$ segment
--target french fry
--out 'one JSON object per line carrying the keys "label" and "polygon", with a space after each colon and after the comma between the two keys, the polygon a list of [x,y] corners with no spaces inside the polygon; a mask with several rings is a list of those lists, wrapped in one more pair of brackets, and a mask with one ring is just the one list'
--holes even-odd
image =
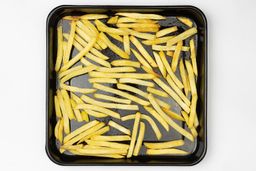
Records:
{"label": "french fry", "polygon": [[84,16],[83,14],[80,18],[82,19],[91,20],[101,19],[108,18],[108,16],[104,14],[86,14]]}
{"label": "french fry", "polygon": [[91,140],[98,141],[130,141],[131,139],[131,137],[127,135],[118,135],[110,136],[106,136],[98,135],[100,136],[95,136],[91,137]]}
{"label": "french fry", "polygon": [[174,37],[175,36],[166,36],[164,37],[159,38],[148,40],[146,40],[142,41],[143,44],[148,45],[155,45],[165,43],[170,40],[170,39]]}
{"label": "french fry", "polygon": [[146,40],[150,40],[155,39],[155,35],[154,34],[146,33],[139,32],[128,28],[120,28],[120,29],[125,31],[129,33],[129,34],[138,38],[145,39]]}
{"label": "french fry", "polygon": [[168,56],[172,57],[174,53],[173,51],[168,51],[166,52],[167,56]]}
{"label": "french fry", "polygon": [[133,13],[128,13],[120,12],[115,14],[116,15],[122,16],[138,19],[146,19],[161,20],[165,19],[167,18],[160,15],[154,14],[149,14]]}
{"label": "french fry", "polygon": [[125,134],[130,135],[131,135],[131,134],[130,130],[119,124],[113,121],[109,121],[108,125],[116,129]]}
{"label": "french fry", "polygon": [[[82,122],[83,120],[82,116],[81,115],[80,110],[74,109],[73,112],[74,110],[75,117],[78,122]],[[75,108],[76,104],[76,102],[72,99],[70,99],[71,104],[72,108]]]}
{"label": "french fry", "polygon": [[67,112],[64,102],[62,95],[60,91],[61,90],[57,90],[57,95],[59,103],[63,117],[64,132],[67,134],[70,133],[70,129],[69,120],[67,113]]}
{"label": "french fry", "polygon": [[141,148],[144,137],[145,131],[145,124],[142,122],[140,122],[140,126],[139,130],[140,128],[139,132],[136,145],[135,146],[133,153],[134,156],[138,156],[139,153]]}
{"label": "french fry", "polygon": [[154,56],[159,69],[163,76],[164,77],[166,77],[167,71],[166,73],[166,68],[165,68],[163,63],[158,53],[154,52],[153,53]]}
{"label": "french fry", "polygon": [[156,37],[162,37],[166,35],[174,32],[178,30],[177,26],[174,26],[169,28],[163,29],[161,30],[156,33]]}
{"label": "french fry", "polygon": [[120,42],[123,42],[123,38],[120,36],[116,34],[113,34],[109,33],[107,34],[116,40]]}
{"label": "french fry", "polygon": [[181,150],[172,148],[170,149],[148,149],[146,153],[148,155],[168,155],[166,154],[171,155],[187,155],[188,153],[188,152]]}
{"label": "french fry", "polygon": [[197,114],[195,116],[194,122],[194,126],[196,129],[199,125],[199,122]]}
{"label": "french fry", "polygon": [[[76,38],[75,38],[77,42],[81,45],[85,47],[87,43],[85,42],[89,42],[91,41],[98,36],[88,36],[92,34],[93,33],[87,33],[82,29],[78,27],[76,29],[77,37],[75,34]],[[101,48],[97,42],[99,40],[97,40],[95,44],[94,43],[94,47],[98,50],[101,50]],[[84,28],[88,29],[87,32],[90,30],[84,26]],[[76,48],[78,49],[77,46]],[[83,39],[80,39],[81,38]]]}
{"label": "french fry", "polygon": [[63,57],[63,62],[64,64],[68,63],[70,56],[71,50],[73,43],[75,33],[76,27],[76,23],[75,21],[71,21],[70,31],[70,35],[68,41],[67,47],[66,48],[65,53]]}
{"label": "french fry", "polygon": [[176,48],[174,52],[174,54],[172,60],[171,67],[173,72],[175,72],[177,68],[178,63],[181,51],[181,50],[183,43],[182,41],[179,41],[177,44]]}
{"label": "french fry", "polygon": [[188,126],[190,129],[193,127],[195,118],[196,116],[196,110],[197,102],[198,98],[197,95],[192,95],[192,97],[191,108],[190,106],[191,109],[189,117],[189,121]]}
{"label": "french fry", "polygon": [[172,118],[182,121],[185,121],[183,117],[176,113],[168,109],[164,108],[163,107],[163,111]]}
{"label": "french fry", "polygon": [[130,158],[132,156],[134,149],[136,139],[139,125],[140,119],[141,114],[138,112],[137,112],[135,116],[134,124],[133,127],[131,139],[130,144],[127,155],[127,158]]}
{"label": "french fry", "polygon": [[[125,104],[113,103],[103,102],[95,100],[88,96],[82,95],[81,99],[83,100],[87,103],[94,105],[103,107],[113,109],[113,108],[116,109],[131,110],[137,110],[139,109],[137,105],[129,105]],[[113,117],[120,118],[120,116],[111,116]]]}
{"label": "french fry", "polygon": [[138,79],[128,78],[120,78],[119,81],[119,83],[127,83],[141,85],[141,86],[154,87],[154,83],[151,82]]}
{"label": "french fry", "polygon": [[198,76],[198,72],[196,59],[196,55],[195,46],[194,39],[191,39],[189,43],[190,43],[190,52],[191,56],[190,54],[193,69],[195,76]]}
{"label": "french fry", "polygon": [[103,118],[108,117],[108,115],[103,113],[91,110],[87,109],[84,109],[84,110],[87,114],[96,118]]}
{"label": "french fry", "polygon": [[115,60],[111,62],[111,65],[116,66],[128,66],[138,68],[140,67],[140,63],[135,61],[125,60]]}
{"label": "french fry", "polygon": [[107,95],[101,94],[94,94],[94,97],[100,99],[111,101],[118,103],[131,104],[131,100],[125,99],[120,98]]}
{"label": "french fry", "polygon": [[181,113],[184,119],[186,124],[188,125],[189,123],[189,118],[188,114],[184,111],[181,111]]}
{"label": "french fry", "polygon": [[87,80],[91,83],[114,83],[112,84],[117,83],[117,80],[113,78],[90,78]]}
{"label": "french fry", "polygon": [[84,24],[85,25],[93,32],[94,32],[95,35],[98,35],[99,33],[99,32],[92,22],[86,19],[83,19],[81,20]]}
{"label": "french fry", "polygon": [[116,24],[118,21],[118,16],[113,16],[115,17],[111,17],[107,22],[109,24]]}
{"label": "french fry", "polygon": [[59,119],[56,124],[54,130],[54,135],[57,140],[59,139],[59,133],[58,130],[59,132],[59,128],[60,122],[62,120]]}
{"label": "french fry", "polygon": [[121,57],[125,59],[129,59],[129,55],[122,50],[110,41],[107,37],[102,31],[99,35],[100,39],[106,44],[107,44],[108,47],[115,53]]}
{"label": "french fry", "polygon": [[[64,55],[67,45],[67,41],[63,40],[63,44],[62,42],[63,46],[63,53]],[[64,34],[63,35],[64,37]]]}
{"label": "french fry", "polygon": [[145,98],[146,97],[147,99],[147,93],[139,89],[132,86],[131,86],[124,84],[118,83],[117,86],[118,89],[127,91],[135,93]]}
{"label": "french fry", "polygon": [[96,89],[88,88],[81,88],[73,86],[69,86],[65,84],[61,83],[60,82],[60,86],[63,90],[64,89],[68,91],[75,92],[84,93],[82,94],[87,94],[96,92]]}
{"label": "french fry", "polygon": [[133,49],[130,50],[132,51],[134,55],[140,63],[144,66],[148,68],[152,68],[151,67],[149,64],[138,52]]}
{"label": "french fry", "polygon": [[81,110],[81,116],[83,120],[84,121],[89,122],[89,117],[87,113],[83,110],[82,112]]}
{"label": "french fry", "polygon": [[134,72],[137,70],[135,68],[131,67],[114,67],[110,68],[102,67],[98,67],[96,70],[100,72],[108,72],[112,73],[125,72]]}
{"label": "french fry", "polygon": [[60,121],[58,133],[59,142],[62,144],[63,140],[63,132],[64,126],[64,122],[63,118],[61,119],[60,120]]}
{"label": "french fry", "polygon": [[139,73],[107,73],[103,72],[91,71],[89,74],[90,77],[94,77],[99,78],[103,77],[108,78],[128,78],[143,79],[154,79],[155,77],[155,76],[151,74]]}
{"label": "french fry", "polygon": [[155,23],[117,23],[116,26],[120,28],[158,28],[160,27],[159,24]]}
{"label": "french fry", "polygon": [[180,41],[184,40],[193,35],[197,33],[197,29],[194,27],[191,28],[183,32],[171,39],[167,42],[167,46],[171,46],[175,44]]}
{"label": "french fry", "polygon": [[98,33],[94,32],[93,30],[89,29],[90,28],[86,26],[88,25],[85,25],[82,21],[78,20],[80,21],[76,21],[76,25],[82,30],[86,33],[84,34],[86,34],[91,38],[92,37],[96,37]]}
{"label": "french fry", "polygon": [[153,59],[149,54],[144,48],[140,42],[133,36],[130,36],[130,39],[131,41],[134,45],[139,51],[143,56],[149,63],[152,67],[157,67],[157,65]]}
{"label": "french fry", "polygon": [[152,105],[157,112],[163,117],[166,122],[178,132],[187,138],[191,141],[193,142],[194,140],[193,136],[191,134],[181,127],[168,116],[167,116],[165,112],[163,112],[163,111],[155,100],[153,96],[151,95],[153,94],[149,94],[149,100]]}
{"label": "french fry", "polygon": [[62,89],[60,90],[62,91],[60,91],[62,95],[66,111],[68,116],[70,120],[75,119],[75,118],[71,105],[70,98],[66,90]]}
{"label": "french fry", "polygon": [[[170,46],[156,45],[152,45],[152,49],[158,51],[173,51],[178,47],[176,46]],[[182,46],[181,49],[181,51],[187,52],[187,50],[188,52],[190,48],[186,46]]]}
{"label": "french fry", "polygon": [[195,79],[192,66],[190,62],[186,60],[185,59],[185,63],[188,73],[189,83],[190,85],[192,97],[194,95],[195,97],[195,95],[197,96],[196,82]]}
{"label": "french fry", "polygon": [[113,111],[105,108],[103,107],[93,105],[89,104],[78,104],[75,109],[88,109],[100,112],[106,114],[115,118],[120,118],[120,114]]}
{"label": "french fry", "polygon": [[62,117],[62,115],[59,102],[58,98],[55,94],[54,98],[55,110],[55,112],[57,117],[60,118]]}
{"label": "french fry", "polygon": [[55,71],[57,72],[59,71],[63,58],[62,60],[63,54],[63,37],[62,30],[62,26],[58,26],[57,31],[57,44],[58,42],[57,46],[58,50],[57,48],[57,54],[55,67]]}
{"label": "french fry", "polygon": [[[104,134],[110,130],[110,127],[109,126],[105,126],[101,128],[96,131],[91,133],[87,135],[83,138],[78,141],[78,144],[85,141],[86,140],[90,139],[92,137]],[[85,149],[85,146],[84,147]]]}
{"label": "french fry", "polygon": [[150,93],[163,97],[168,97],[168,94],[163,91],[153,88],[149,87],[147,87],[147,91]]}
{"label": "french fry", "polygon": [[129,147],[129,145],[120,143],[112,142],[102,141],[86,140],[85,142],[90,145],[98,146],[103,147],[107,147],[117,149],[126,149],[126,151]]}
{"label": "french fry", "polygon": [[79,61],[85,66],[93,66],[91,65],[99,66],[97,65],[96,65],[87,60],[88,59],[83,58]]}
{"label": "french fry", "polygon": [[147,148],[152,149],[163,149],[176,147],[183,146],[185,144],[183,140],[172,140],[174,141],[170,141],[155,143],[151,143],[145,142],[144,144]]}
{"label": "french fry", "polygon": [[74,71],[76,71],[82,69],[83,66],[81,65],[77,65],[79,66],[76,66],[65,71],[61,72],[58,74],[58,78],[60,79],[66,75],[72,73]]}
{"label": "french fry", "polygon": [[118,19],[117,23],[156,23],[158,22],[150,19],[139,19],[126,17],[122,17]]}
{"label": "french fry", "polygon": [[86,56],[86,57],[95,62],[103,66],[110,68],[111,66],[109,62],[102,59],[90,53],[89,52]]}
{"label": "french fry", "polygon": [[190,27],[194,26],[193,25],[192,21],[189,19],[185,17],[177,17],[177,19],[186,25]]}
{"label": "french fry", "polygon": [[151,68],[149,68],[145,66],[141,66],[141,67],[146,73],[151,74],[156,77],[160,77],[160,75],[158,73],[154,72],[155,71]]}
{"label": "french fry", "polygon": [[160,51],[159,55],[160,55],[162,62],[164,65],[168,73],[178,87],[181,89],[184,87],[183,85],[172,70],[168,62],[164,53],[165,52]]}
{"label": "french fry", "polygon": [[129,56],[130,54],[130,43],[129,36],[128,35],[124,35],[123,40],[124,46],[124,50]]}
{"label": "french fry", "polygon": [[99,31],[105,32],[113,34],[122,35],[127,35],[128,33],[124,31],[117,28],[114,28],[106,26],[105,24],[98,20],[95,20],[95,23]]}
{"label": "french fry", "polygon": [[185,95],[188,96],[189,90],[190,92],[189,88],[189,84],[188,80],[189,81],[187,77],[188,77],[187,74],[186,70],[185,69],[183,60],[181,58],[179,65],[179,69],[182,81],[183,82]]}
{"label": "french fry", "polygon": [[195,127],[192,127],[190,130],[192,135],[193,135],[194,139],[195,138],[199,135],[198,134],[196,130]]}

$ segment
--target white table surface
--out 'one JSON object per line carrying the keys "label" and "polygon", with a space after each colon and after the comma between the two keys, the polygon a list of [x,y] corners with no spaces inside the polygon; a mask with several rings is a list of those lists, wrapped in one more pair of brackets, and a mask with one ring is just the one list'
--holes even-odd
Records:
{"label": "white table surface", "polygon": [[[200,0],[196,1],[182,0],[129,0],[93,0],[89,1],[69,0],[58,1],[28,0],[10,0],[1,2],[0,16],[0,47],[1,51],[0,58],[0,73],[1,77],[0,92],[0,120],[0,170],[4,171],[11,170],[35,170],[60,171],[71,170],[75,171],[82,170],[89,170],[93,171],[104,170],[145,170],[149,171],[158,169],[165,170],[205,170],[209,171],[224,170],[244,170],[248,171],[256,169],[255,155],[256,151],[256,114],[255,110],[256,104],[255,96],[256,82],[256,58],[255,54],[256,48],[256,1],[252,0],[228,0],[224,1],[218,0]],[[194,5],[202,9],[208,19],[209,37],[209,61],[208,114],[208,151],[205,158],[198,165],[191,167],[61,167],[51,162],[45,152],[45,83],[46,39],[46,17],[53,8],[62,4],[126,5],[178,5]]]}

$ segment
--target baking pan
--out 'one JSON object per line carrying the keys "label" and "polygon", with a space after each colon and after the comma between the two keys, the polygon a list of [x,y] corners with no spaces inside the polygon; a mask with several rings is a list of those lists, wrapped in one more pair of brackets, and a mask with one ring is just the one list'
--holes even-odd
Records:
{"label": "baking pan", "polygon": [[[85,6],[81,5],[77,6],[69,5],[65,5],[54,8],[47,17],[46,28],[46,48],[47,52],[46,61],[46,153],[53,162],[60,165],[180,165],[194,165],[201,161],[206,154],[207,142],[207,23],[205,15],[203,14],[201,10],[193,6]],[[59,145],[54,136],[54,129],[56,122],[56,117],[54,107],[54,95],[58,87],[58,83],[56,79],[56,74],[54,70],[54,66],[56,58],[57,48],[57,25],[61,18],[68,15],[81,15],[87,13],[105,13],[111,16],[117,11],[149,13],[154,13],[166,16],[170,19],[166,22],[160,23],[167,26],[176,21],[174,16],[182,16],[190,18],[199,31],[196,38],[197,54],[198,76],[197,84],[198,90],[198,96],[197,111],[200,125],[197,129],[199,135],[193,144],[185,139],[185,145],[181,148],[190,152],[190,154],[185,156],[149,156],[145,155],[145,149],[142,148],[139,156],[128,159],[114,159],[91,157],[71,155],[66,153],[61,154],[58,149]],[[161,141],[165,141],[169,139],[184,138],[173,130],[170,134],[163,134]],[[150,130],[144,134],[146,141],[156,141],[152,130]],[[71,84],[78,85],[82,83],[81,78],[71,79]],[[71,123],[71,130],[73,130],[80,126],[75,123]],[[128,122],[125,126],[130,127],[134,124],[132,122]],[[114,55],[107,51],[106,53],[109,57]],[[110,130],[110,134],[117,134],[114,130]],[[107,122],[110,119],[106,119],[101,121]],[[162,130],[161,125],[158,129]],[[187,27],[181,25],[179,27]]]}

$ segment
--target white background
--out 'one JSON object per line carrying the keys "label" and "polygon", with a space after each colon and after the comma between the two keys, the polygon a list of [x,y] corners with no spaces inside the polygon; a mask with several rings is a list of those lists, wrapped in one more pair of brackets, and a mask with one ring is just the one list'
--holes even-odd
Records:
{"label": "white background", "polygon": [[[100,0],[80,1],[76,0],[50,1],[41,0],[35,1],[31,0],[1,1],[0,18],[0,79],[0,120],[0,170],[45,170],[49,171],[68,170],[76,171],[81,170],[110,170],[145,170],[149,171],[157,169],[166,170],[205,170],[209,171],[222,170],[256,170],[255,160],[256,148],[256,114],[255,110],[256,104],[255,96],[256,80],[255,71],[256,58],[255,54],[256,46],[256,0],[242,0],[238,1],[206,0],[195,1],[181,0],[129,0]],[[200,164],[192,167],[61,167],[51,162],[46,155],[45,150],[45,83],[46,33],[46,17],[53,8],[62,4],[69,4],[128,5],[194,5],[202,9],[208,19],[209,37],[209,77],[208,106],[208,150],[206,156]]]}

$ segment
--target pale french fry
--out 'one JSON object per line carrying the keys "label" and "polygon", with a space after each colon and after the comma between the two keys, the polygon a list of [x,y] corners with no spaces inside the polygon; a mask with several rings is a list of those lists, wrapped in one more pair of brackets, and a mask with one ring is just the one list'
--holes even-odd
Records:
{"label": "pale french fry", "polygon": [[191,108],[190,106],[191,109],[189,117],[189,121],[188,126],[190,129],[193,127],[195,118],[197,114],[196,115],[196,110],[197,102],[198,98],[197,95],[192,95],[192,97]]}
{"label": "pale french fry", "polygon": [[131,104],[131,100],[125,99],[120,98],[107,95],[101,94],[94,94],[94,97],[100,99],[106,100],[118,103]]}
{"label": "pale french fry", "polygon": [[62,117],[62,115],[59,102],[58,98],[55,94],[54,98],[55,110],[55,112],[57,117],[60,118]]}
{"label": "pale french fry", "polygon": [[87,14],[80,16],[81,19],[92,20],[101,19],[108,18],[108,16],[104,14]]}
{"label": "pale french fry", "polygon": [[83,64],[85,65],[83,66],[93,66],[91,65],[99,66],[97,65],[96,65],[87,60],[88,59],[83,58],[79,61]]}
{"label": "pale french fry", "polygon": [[196,59],[196,55],[195,46],[194,39],[191,39],[189,43],[190,43],[190,52],[191,56],[190,54],[193,69],[195,76],[198,76],[198,72]]}
{"label": "pale french fry", "polygon": [[190,85],[192,97],[193,95],[196,96],[194,95],[198,96],[197,95],[196,83],[193,70],[191,63],[189,61],[185,60],[185,64],[188,72],[189,83]]}
{"label": "pale french fry", "polygon": [[86,25],[81,21],[76,21],[76,23],[77,27],[78,27],[86,33],[89,37],[93,37],[97,36],[97,33],[89,29],[90,28],[86,26],[88,25]]}
{"label": "pale french fry", "polygon": [[124,31],[117,28],[114,28],[106,26],[105,24],[98,20],[95,20],[95,23],[99,31],[100,31],[113,34],[122,35],[127,35],[128,33]]}
{"label": "pale french fry", "polygon": [[65,53],[63,57],[63,61],[64,65],[68,63],[70,56],[71,50],[73,43],[75,33],[76,27],[76,23],[75,21],[71,21],[70,28],[70,35],[68,41],[68,43],[66,48]]}
{"label": "pale french fry", "polygon": [[[158,51],[173,51],[178,47],[176,46],[170,46],[156,45],[152,45],[152,49]],[[181,52],[182,51],[186,52],[189,51],[190,47],[184,46],[182,46],[181,48]]]}
{"label": "pale french fry", "polygon": [[123,38],[121,36],[114,34],[109,33],[107,34],[116,40],[121,41],[119,42],[123,42]]}
{"label": "pale french fry", "polygon": [[190,106],[190,102],[188,98],[183,93],[179,88],[174,82],[170,76],[169,74],[166,78],[166,79],[168,83],[171,87],[177,94],[185,103],[187,106]]}
{"label": "pale french fry", "polygon": [[147,148],[152,149],[163,149],[176,147],[183,146],[185,144],[183,140],[174,140],[172,141],[161,142],[157,143],[158,142],[154,143],[149,143],[147,142],[143,143]]}
{"label": "pale french fry", "polygon": [[60,122],[62,120],[59,119],[56,124],[54,130],[54,135],[57,140],[59,139],[59,133],[58,130],[59,132],[59,128]]}
{"label": "pale french fry", "polygon": [[147,73],[152,75],[156,77],[161,77],[158,73],[154,72],[155,71],[151,68],[149,68],[145,66],[141,66],[142,69]]}
{"label": "pale french fry", "polygon": [[150,93],[163,97],[168,97],[168,94],[163,91],[153,88],[149,87],[147,87],[147,91]]}
{"label": "pale french fry", "polygon": [[165,68],[163,63],[158,53],[154,52],[153,53],[154,56],[159,69],[163,76],[164,77],[166,77],[167,71],[166,73],[166,68]]}
{"label": "pale french fry", "polygon": [[189,19],[185,17],[177,17],[177,19],[186,25],[190,27],[194,26],[193,25],[192,21]]}
{"label": "pale french fry", "polygon": [[155,76],[151,74],[139,73],[109,73],[103,72],[91,71],[89,74],[90,77],[94,77],[99,78],[103,77],[108,78],[127,78],[144,79],[154,79],[155,77]]}
{"label": "pale french fry", "polygon": [[71,105],[70,98],[66,90],[62,89],[60,90],[62,91],[60,91],[62,95],[64,102],[65,108],[68,116],[70,120],[75,119],[75,118]]}
{"label": "pale french fry", "polygon": [[96,118],[103,118],[108,117],[108,115],[103,113],[91,110],[87,109],[84,109],[84,110],[87,114]]}
{"label": "pale french fry", "polygon": [[115,60],[111,62],[111,65],[116,66],[128,66],[138,68],[140,67],[140,63],[135,61],[125,60]]}
{"label": "pale french fry", "polygon": [[60,68],[62,62],[63,52],[63,37],[62,30],[62,26],[58,26],[57,31],[57,54],[55,67],[55,71],[58,72]]}
{"label": "pale french fry", "polygon": [[169,28],[163,29],[161,30],[156,33],[156,37],[161,37],[174,32],[178,30],[177,26],[174,26]]}
{"label": "pale french fry", "polygon": [[[80,122],[84,121],[83,120],[82,116],[81,115],[80,110],[75,109],[73,110],[77,121]],[[71,104],[72,108],[75,108],[76,104],[76,102],[72,99],[70,99]]]}
{"label": "pale french fry", "polygon": [[71,93],[71,98],[78,104],[80,104],[84,102],[79,98],[81,97],[79,97],[73,93],[71,91],[70,95]]}
{"label": "pale french fry", "polygon": [[105,44],[107,44],[108,47],[115,53],[121,57],[125,59],[129,59],[129,55],[122,50],[117,46],[111,42],[103,32],[102,31],[99,35],[100,39],[102,39]]}
{"label": "pale french fry", "polygon": [[163,111],[158,104],[152,95],[153,94],[149,94],[149,100],[152,105],[157,112],[163,117],[166,122],[178,132],[187,138],[191,141],[193,142],[194,140],[193,136],[191,134],[181,127],[168,116]]}
{"label": "pale french fry", "polygon": [[133,127],[131,139],[129,149],[127,154],[127,158],[130,158],[132,156],[134,149],[136,139],[139,125],[141,115],[138,111],[135,116],[134,124]]}
{"label": "pale french fry", "polygon": [[120,28],[132,28],[137,31],[139,30],[143,32],[144,30],[148,30],[150,33],[150,30],[157,29],[159,29],[160,25],[159,27],[159,24],[155,23],[117,23],[116,26]]}
{"label": "pale french fry", "polygon": [[139,134],[138,135],[137,142],[134,149],[133,154],[134,156],[138,156],[139,153],[141,148],[144,137],[145,131],[145,124],[142,122],[140,122]]}
{"label": "pale french fry", "polygon": [[86,19],[83,19],[81,20],[84,24],[85,25],[93,32],[94,32],[95,35],[98,35],[99,33],[99,32],[92,22]]}
{"label": "pale french fry", "polygon": [[153,87],[154,87],[154,83],[152,82],[142,80],[138,79],[128,78],[120,78],[119,81],[119,83],[127,83],[140,85],[150,87],[148,88]]}
{"label": "pale french fry", "polygon": [[147,98],[147,93],[139,89],[132,86],[126,85],[127,84],[122,84],[118,83],[117,86],[118,89],[127,91],[135,93],[145,98]]}
{"label": "pale french fry", "polygon": [[76,66],[65,71],[61,72],[58,74],[58,78],[60,79],[66,75],[72,73],[74,71],[76,71],[82,69],[83,66],[81,65],[77,65],[79,66]]}
{"label": "pale french fry", "polygon": [[142,45],[134,36],[130,36],[130,39],[131,41],[134,45],[139,51],[143,56],[149,63],[152,67],[157,67],[157,65],[153,59],[145,49]]}
{"label": "pale french fry", "polygon": [[131,135],[131,134],[130,130],[119,124],[113,121],[109,121],[108,125],[116,129],[125,134],[130,135]]}
{"label": "pale french fry", "polygon": [[91,137],[91,140],[98,141],[130,141],[131,139],[131,137],[127,135],[118,135],[110,136],[106,136],[98,135],[100,136],[95,136]]}
{"label": "pale french fry", "polygon": [[[91,138],[92,137],[96,136],[101,135],[109,131],[110,129],[110,127],[108,126],[103,126],[105,127],[101,128],[98,130],[89,134],[82,139],[77,142],[80,143]],[[85,146],[84,147],[85,149]]]}
{"label": "pale french fry", "polygon": [[172,70],[168,62],[164,53],[165,52],[160,51],[159,54],[164,65],[168,73],[178,87],[181,89],[184,87],[183,85]]}
{"label": "pale french fry", "polygon": [[135,119],[135,114],[132,114],[124,116],[120,119],[123,121],[127,121],[130,120]]}
{"label": "pale french fry", "polygon": [[[67,45],[67,41],[64,41],[63,39],[63,53],[64,55]],[[64,38],[64,33],[63,36]]]}
{"label": "pale french fry", "polygon": [[168,51],[166,52],[167,56],[168,56],[172,57],[174,53],[173,51]]}
{"label": "pale french fry", "polygon": [[185,111],[181,111],[181,113],[184,119],[186,124],[188,125],[189,121],[189,117],[187,113]]}
{"label": "pale french fry", "polygon": [[106,114],[115,118],[120,118],[120,114],[113,111],[105,108],[103,107],[93,105],[89,104],[78,104],[75,109],[88,109],[100,112]]}
{"label": "pale french fry", "polygon": [[118,21],[118,16],[113,16],[115,17],[111,17],[107,22],[109,24],[116,24]]}
{"label": "pale french fry", "polygon": [[130,43],[129,36],[128,35],[124,35],[123,40],[124,47],[124,51],[129,55],[130,55]]}
{"label": "pale french fry", "polygon": [[82,94],[87,94],[96,92],[96,89],[88,88],[81,88],[73,86],[69,86],[65,84],[61,83],[60,82],[60,86],[63,90],[64,89],[68,91],[75,92],[84,93]]}
{"label": "pale french fry", "polygon": [[185,95],[188,96],[189,90],[189,83],[187,77],[187,73],[185,69],[183,60],[181,58],[179,65],[179,69],[182,81],[183,82]]}
{"label": "pale french fry", "polygon": [[179,41],[177,44],[176,48],[174,52],[174,54],[172,60],[171,67],[173,72],[175,72],[177,68],[178,63],[181,51],[181,50],[183,43],[182,41]]}
{"label": "pale french fry", "polygon": [[112,73],[125,72],[134,72],[137,70],[135,68],[131,67],[114,67],[110,68],[102,67],[98,67],[96,70],[100,72],[108,72]]}
{"label": "pale french fry", "polygon": [[[139,109],[137,105],[129,105],[125,104],[113,103],[104,102],[98,101],[88,96],[82,95],[81,99],[85,101],[87,103],[94,105],[103,107],[112,109],[116,109],[131,110],[137,110]],[[120,118],[120,116],[111,116],[113,117]]]}
{"label": "pale french fry", "polygon": [[90,78],[87,80],[91,83],[117,83],[117,80],[113,78]]}
{"label": "pale french fry", "polygon": [[61,144],[62,144],[63,140],[63,132],[64,126],[64,122],[63,118],[61,119],[60,120],[60,121],[58,133],[58,137]]}
{"label": "pale french fry", "polygon": [[187,155],[188,153],[188,152],[181,150],[172,148],[170,149],[148,149],[146,153],[148,155]]}
{"label": "pale french fry", "polygon": [[117,149],[126,149],[126,151],[129,147],[129,145],[120,143],[112,142],[102,141],[86,140],[85,142],[90,145],[98,146],[103,147],[107,147]]}
{"label": "pale french fry", "polygon": [[171,39],[167,42],[167,46],[171,46],[175,44],[180,41],[184,40],[193,35],[197,33],[197,29],[194,27],[192,28],[191,28],[183,32]]}
{"label": "pale french fry", "polygon": [[61,90],[57,90],[57,95],[59,103],[63,117],[64,132],[67,134],[71,133],[70,132],[69,118],[68,117],[66,108],[64,102],[62,95],[60,91]]}
{"label": "pale french fry", "polygon": [[131,29],[125,28],[119,28],[121,29],[128,32],[129,34],[138,38],[149,40],[155,39],[155,35],[148,33],[142,33]]}
{"label": "pale french fry", "polygon": [[60,81],[62,83],[63,83],[74,77],[85,74],[94,70],[98,67],[93,65],[91,66],[84,67],[78,70],[72,72],[63,77]]}
{"label": "pale french fry", "polygon": [[193,135],[194,139],[195,138],[199,135],[198,134],[196,130],[195,127],[192,127],[190,130],[192,135]]}
{"label": "pale french fry", "polygon": [[114,14],[117,15],[122,16],[138,19],[146,19],[161,20],[166,19],[166,17],[160,15],[154,14],[149,14],[133,13],[128,13],[121,12]]}
{"label": "pale french fry", "polygon": [[86,57],[95,62],[103,66],[110,68],[111,66],[109,62],[102,59],[90,53],[89,52],[86,56]]}
{"label": "pale french fry", "polygon": [[163,111],[172,118],[182,121],[185,121],[183,117],[176,113],[168,109],[164,108],[163,107]]}
{"label": "pale french fry", "polygon": [[150,19],[139,19],[126,17],[122,17],[118,19],[117,23],[156,23],[158,22]]}
{"label": "pale french fry", "polygon": [[174,37],[175,36],[164,36],[166,37],[162,37],[150,40],[146,40],[142,41],[143,44],[148,45],[155,45],[165,43],[170,40],[170,39]]}
{"label": "pale french fry", "polygon": [[140,63],[144,66],[148,68],[152,68],[149,64],[138,52],[133,49],[130,50],[132,51],[134,55]]}
{"label": "pale french fry", "polygon": [[159,99],[155,98],[158,104],[162,107],[168,109],[172,108],[171,107],[169,104]]}
{"label": "pale french fry", "polygon": [[81,114],[83,121],[89,122],[89,117],[87,113],[83,110],[82,112],[81,110]]}

